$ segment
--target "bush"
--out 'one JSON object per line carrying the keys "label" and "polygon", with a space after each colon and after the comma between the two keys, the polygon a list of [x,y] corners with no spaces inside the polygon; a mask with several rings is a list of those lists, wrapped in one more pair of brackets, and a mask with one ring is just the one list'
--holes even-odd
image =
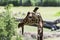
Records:
{"label": "bush", "polygon": [[11,16],[11,10],[10,10],[12,5],[10,4],[8,5],[7,5],[5,9],[7,11],[3,13],[0,13],[0,40],[11,40],[11,37],[15,35],[15,29],[17,28],[16,25],[15,19],[12,17]]}

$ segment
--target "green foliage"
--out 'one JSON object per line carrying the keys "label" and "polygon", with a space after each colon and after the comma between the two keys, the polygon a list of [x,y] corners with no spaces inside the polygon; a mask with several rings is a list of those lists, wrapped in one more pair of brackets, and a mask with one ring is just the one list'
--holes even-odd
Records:
{"label": "green foliage", "polygon": [[56,0],[58,6],[60,6],[60,0]]}
{"label": "green foliage", "polygon": [[38,6],[36,5],[41,6],[41,5],[44,6],[60,6],[60,0],[0,0],[0,5],[4,5],[2,6],[9,4],[13,4],[15,6],[32,6],[30,5],[34,6]]}
{"label": "green foliage", "polygon": [[0,5],[4,6],[8,4],[14,4],[12,5],[17,6],[22,5],[22,1],[20,0],[1,0],[0,3]]}
{"label": "green foliage", "polygon": [[36,0],[36,1],[35,5],[39,6],[43,4],[41,3],[44,1],[40,0]]}
{"label": "green foliage", "polygon": [[31,1],[29,0],[22,0],[22,5],[25,6],[31,6]]}
{"label": "green foliage", "polygon": [[33,7],[34,5],[35,7],[36,0],[30,0]]}
{"label": "green foliage", "polygon": [[0,40],[11,40],[11,37],[15,35],[15,29],[17,28],[16,25],[15,19],[12,17],[11,16],[11,10],[10,10],[12,6],[12,4],[8,4],[10,5],[7,5],[5,9],[7,11],[3,13],[0,13]]}
{"label": "green foliage", "polygon": [[55,0],[44,0],[43,3],[44,6],[57,6],[57,1]]}
{"label": "green foliage", "polygon": [[22,36],[18,36],[17,34],[16,40],[22,40]]}
{"label": "green foliage", "polygon": [[1,0],[0,3],[0,5],[5,6],[7,4],[7,0]]}
{"label": "green foliage", "polygon": [[31,1],[31,5],[34,6],[39,6],[43,3],[42,2],[41,0],[29,0]]}
{"label": "green foliage", "polygon": [[14,1],[9,1],[8,4],[14,4],[12,5],[17,6],[21,5],[22,1],[20,0],[12,0]]}

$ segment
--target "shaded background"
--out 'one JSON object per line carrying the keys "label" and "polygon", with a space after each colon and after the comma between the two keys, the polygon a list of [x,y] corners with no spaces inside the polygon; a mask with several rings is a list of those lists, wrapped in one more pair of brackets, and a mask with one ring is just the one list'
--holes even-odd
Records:
{"label": "shaded background", "polygon": [[5,6],[3,5],[10,4],[12,3],[14,6],[60,6],[60,0],[0,0],[0,5]]}

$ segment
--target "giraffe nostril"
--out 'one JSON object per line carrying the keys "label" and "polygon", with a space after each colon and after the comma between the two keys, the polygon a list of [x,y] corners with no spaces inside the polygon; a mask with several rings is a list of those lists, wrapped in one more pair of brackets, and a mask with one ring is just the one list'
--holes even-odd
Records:
{"label": "giraffe nostril", "polygon": [[29,18],[32,18],[32,16],[29,16]]}

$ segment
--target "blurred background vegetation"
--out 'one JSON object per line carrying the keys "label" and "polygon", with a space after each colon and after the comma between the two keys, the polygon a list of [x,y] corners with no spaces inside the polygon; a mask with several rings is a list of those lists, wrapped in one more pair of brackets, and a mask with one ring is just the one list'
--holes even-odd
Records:
{"label": "blurred background vegetation", "polygon": [[60,6],[60,0],[0,0],[0,5],[5,6],[3,5],[10,4],[12,3],[14,6]]}
{"label": "blurred background vegetation", "polygon": [[[11,8],[14,6],[11,4],[9,4],[4,7],[5,12],[0,13],[0,40],[21,40],[22,40],[20,35],[18,38],[17,32],[16,34],[17,26],[18,22],[16,22],[14,17],[11,16]],[[13,38],[14,38],[15,39],[13,39]]]}

